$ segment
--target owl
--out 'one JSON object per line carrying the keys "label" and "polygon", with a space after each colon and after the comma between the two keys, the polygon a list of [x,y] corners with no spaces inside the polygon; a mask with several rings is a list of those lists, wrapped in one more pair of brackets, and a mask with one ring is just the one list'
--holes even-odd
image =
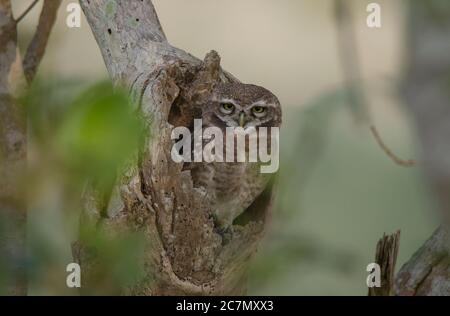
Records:
{"label": "owl", "polygon": [[[211,210],[219,231],[228,231],[234,220],[249,207],[252,203],[263,191],[271,178],[270,174],[260,173],[260,162],[245,162],[228,162],[194,163],[191,172],[195,187],[202,187],[213,202]],[[209,97],[201,108],[203,129],[210,127],[218,127],[225,136],[227,127],[241,127],[245,129],[253,126],[257,131],[259,127],[280,127],[282,114],[280,103],[275,95],[266,89],[255,85],[236,83],[218,83],[213,89]],[[223,151],[228,144],[224,138],[223,143]]]}

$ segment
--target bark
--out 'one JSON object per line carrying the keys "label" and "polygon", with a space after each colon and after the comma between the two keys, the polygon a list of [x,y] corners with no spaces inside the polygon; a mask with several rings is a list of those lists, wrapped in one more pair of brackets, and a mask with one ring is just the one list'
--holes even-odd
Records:
{"label": "bark", "polygon": [[[181,164],[173,163],[170,153],[173,142],[170,138],[173,125],[189,121],[195,113],[195,109],[203,96],[217,80],[226,81],[237,80],[220,68],[220,57],[213,51],[202,61],[169,44],[159,22],[151,0],[108,1],[104,0],[79,0],[100,49],[113,83],[129,88],[134,107],[147,119],[149,129],[144,148],[138,158],[119,179],[108,206],[106,219],[97,207],[95,194],[86,194],[85,218],[99,222],[102,230],[118,235],[123,230],[144,232],[149,241],[145,254],[145,276],[135,285],[120,291],[125,294],[144,295],[179,295],[244,294],[246,289],[246,272],[249,261],[262,237],[272,201],[272,185],[261,195],[246,212],[239,225],[234,225],[234,234],[230,240],[224,240],[215,232],[214,225],[208,206],[210,202],[201,189],[194,188],[189,170],[183,170]],[[95,256],[82,241],[73,244],[74,256],[81,263],[85,293],[95,286],[94,282],[97,265]]]}
{"label": "bark", "polygon": [[12,16],[10,1],[0,0],[0,130],[0,218],[3,228],[0,232],[0,258],[10,276],[6,283],[6,291],[10,294],[26,294],[25,272],[22,265],[25,254],[25,203],[20,183],[26,163],[26,132],[23,114],[16,102],[14,96],[18,68],[17,35],[16,24]]}
{"label": "bark", "polygon": [[450,264],[448,230],[450,219],[450,98],[449,92],[450,82],[450,39],[448,35],[450,31],[450,5],[439,0],[424,1],[410,0],[410,6],[409,41],[407,75],[405,82],[406,103],[413,114],[417,126],[417,130],[422,148],[422,164],[424,172],[432,192],[436,198],[438,207],[444,224],[402,268],[397,277],[395,291],[396,295],[450,295]]}
{"label": "bark", "polygon": [[394,235],[384,235],[378,242],[376,251],[375,262],[380,266],[381,270],[381,285],[378,289],[378,287],[369,288],[369,296],[387,296],[392,295],[395,280],[394,276],[399,247],[400,239],[400,231],[397,231]]}
{"label": "bark", "polygon": [[410,296],[422,296],[426,295],[439,296],[446,296],[450,295],[450,261],[448,255],[448,232],[442,228],[436,231],[433,235],[401,269],[396,278],[395,291],[395,295]]}
{"label": "bark", "polygon": [[27,195],[24,180],[26,176],[27,162],[27,145],[26,114],[25,110],[18,101],[18,96],[26,87],[24,67],[27,71],[28,84],[32,81],[37,70],[38,65],[44,54],[51,28],[56,18],[56,11],[60,3],[59,0],[46,0],[42,12],[38,27],[27,54],[25,65],[23,65],[17,45],[17,23],[12,14],[10,0],[0,0],[0,225],[0,263],[7,273],[6,290],[8,294],[19,295],[26,295],[27,291],[26,264],[26,241]]}
{"label": "bark", "polygon": [[35,34],[28,48],[23,61],[25,76],[29,84],[32,82],[36,74],[39,65],[45,53],[45,51],[50,34],[56,20],[58,9],[61,3],[61,0],[45,0],[43,6]]}

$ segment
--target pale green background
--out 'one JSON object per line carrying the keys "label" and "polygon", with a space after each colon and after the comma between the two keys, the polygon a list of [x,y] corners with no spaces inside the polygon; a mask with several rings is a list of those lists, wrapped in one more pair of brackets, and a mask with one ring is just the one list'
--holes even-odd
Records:
{"label": "pale green background", "polygon": [[[200,57],[211,49],[217,50],[222,56],[224,67],[244,81],[263,85],[278,95],[285,109],[285,123],[283,127],[281,167],[292,185],[282,187],[285,193],[279,200],[283,205],[275,209],[270,230],[256,260],[249,294],[292,295],[365,295],[366,265],[373,261],[376,243],[383,233],[402,229],[399,263],[404,263],[431,233],[436,225],[432,205],[419,168],[403,168],[392,163],[378,148],[367,127],[356,124],[345,107],[337,110],[330,121],[317,121],[318,129],[328,130],[323,154],[319,155],[314,166],[301,160],[289,162],[287,158],[301,150],[296,144],[303,114],[302,110],[326,93],[340,88],[343,81],[337,51],[337,41],[331,0],[155,0],[156,7],[169,40],[174,44]],[[420,158],[413,125],[407,111],[396,94],[396,86],[401,80],[406,38],[404,26],[406,10],[402,1],[376,1],[382,5],[382,29],[368,29],[365,23],[366,15],[365,7],[370,1],[352,1],[364,82],[369,98],[372,118],[388,144],[401,156],[407,158]],[[70,1],[65,0],[39,73],[39,78],[75,78],[94,82],[107,76],[99,51],[84,18],[80,29],[69,29],[65,24],[66,6]],[[39,12],[38,7],[20,24],[21,44],[29,39]],[[301,171],[309,168],[313,169],[301,193],[296,184],[301,184]],[[13,0],[15,12],[21,12],[30,1]]]}

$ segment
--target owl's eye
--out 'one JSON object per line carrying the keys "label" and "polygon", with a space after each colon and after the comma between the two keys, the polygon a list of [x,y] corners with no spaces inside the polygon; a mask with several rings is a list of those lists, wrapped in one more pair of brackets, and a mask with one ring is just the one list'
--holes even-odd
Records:
{"label": "owl's eye", "polygon": [[252,108],[252,110],[254,114],[258,114],[260,115],[264,113],[265,113],[266,109],[265,107],[260,106],[256,106]]}
{"label": "owl's eye", "polygon": [[221,103],[221,108],[223,113],[229,114],[234,111],[235,107],[234,104],[230,103],[223,103],[222,105]]}

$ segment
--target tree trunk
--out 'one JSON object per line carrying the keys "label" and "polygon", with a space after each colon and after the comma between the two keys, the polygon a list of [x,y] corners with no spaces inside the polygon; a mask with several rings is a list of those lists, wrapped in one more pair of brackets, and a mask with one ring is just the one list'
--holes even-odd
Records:
{"label": "tree trunk", "polygon": [[[171,133],[174,122],[185,119],[184,114],[191,113],[202,91],[209,89],[214,80],[228,82],[237,80],[219,68],[219,56],[213,51],[202,61],[169,44],[159,22],[151,0],[110,1],[106,0],[79,0],[102,53],[108,71],[114,83],[129,89],[134,106],[147,121],[149,130],[144,147],[138,158],[119,179],[108,206],[106,218],[95,206],[95,193],[86,197],[85,218],[101,222],[101,229],[113,234],[126,230],[144,232],[149,242],[145,252],[145,276],[135,285],[120,291],[125,294],[144,295],[229,295],[246,293],[246,272],[250,257],[254,254],[263,234],[272,199],[272,187],[268,188],[246,211],[247,218],[239,225],[235,225],[233,237],[226,241],[214,231],[214,225],[208,206],[211,202],[202,191],[193,187],[190,170],[182,170],[182,165],[172,161],[170,152],[172,146]],[[84,288],[87,294],[90,287],[95,287],[94,277],[97,266],[95,255],[80,241],[73,245],[74,255],[82,267]]]}
{"label": "tree trunk", "polygon": [[449,92],[450,84],[450,3],[437,0],[423,1],[415,0],[410,0],[409,47],[408,74],[405,82],[406,104],[413,113],[422,147],[422,165],[432,192],[438,201],[437,205],[443,220],[443,225],[435,233],[413,257],[409,262],[404,265],[398,274],[395,289],[396,295],[450,295],[450,273],[449,238],[448,229],[450,221],[450,96]]}
{"label": "tree trunk", "polygon": [[[52,29],[61,0],[45,0],[35,36],[23,63],[17,46],[17,25],[18,21],[14,19],[10,0],[0,0],[0,265],[6,275],[7,280],[1,279],[0,290],[12,295],[27,295],[26,245],[27,194],[24,180],[26,176],[27,162],[27,148],[26,111],[19,103],[18,96],[26,87],[26,82],[23,64],[27,66],[27,75],[28,83],[31,83],[43,57],[48,38]],[[6,288],[2,287],[6,284]]]}
{"label": "tree trunk", "polygon": [[6,288],[0,289],[6,291],[7,294],[22,295],[26,293],[25,271],[23,263],[25,256],[25,235],[26,206],[20,184],[26,162],[26,139],[25,120],[15,99],[16,85],[20,70],[19,66],[20,60],[17,49],[17,35],[16,24],[12,15],[10,1],[0,0],[0,43],[2,43],[0,50],[0,170],[0,226],[0,265],[6,266],[6,271],[9,275],[6,281]]}

